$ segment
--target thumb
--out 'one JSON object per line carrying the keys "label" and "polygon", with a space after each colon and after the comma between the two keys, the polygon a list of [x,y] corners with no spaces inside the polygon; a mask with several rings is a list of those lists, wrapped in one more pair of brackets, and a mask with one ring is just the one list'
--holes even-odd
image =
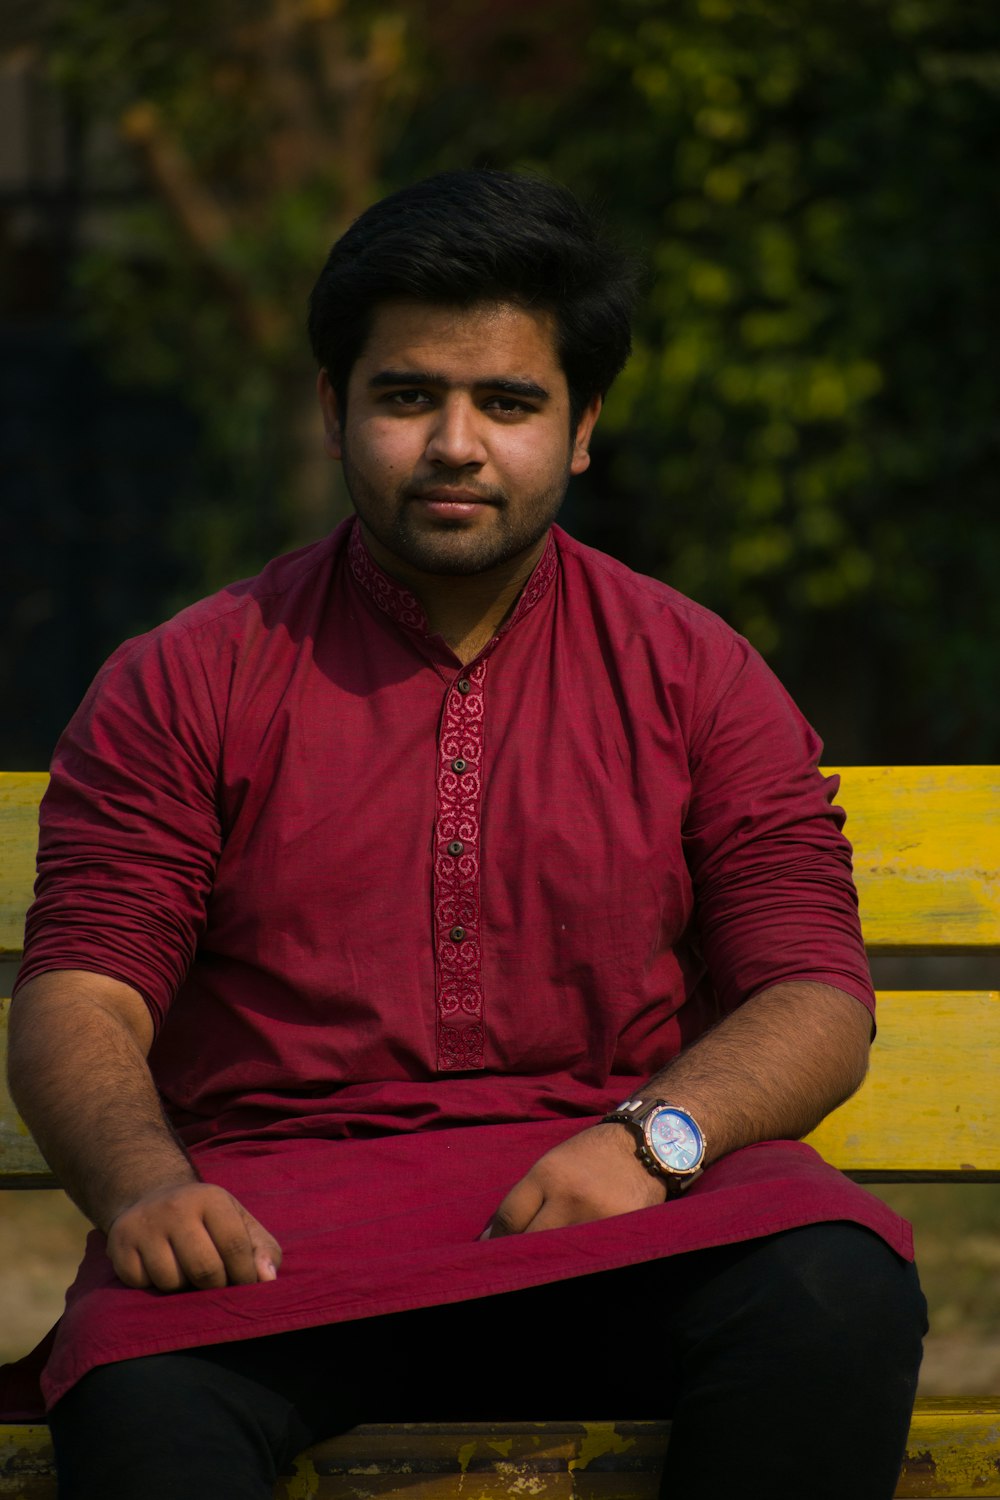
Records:
{"label": "thumb", "polygon": [[253,1253],[254,1263],[259,1281],[270,1281],[276,1279],[283,1257],[281,1248],[276,1239],[256,1220],[247,1214],[247,1229]]}

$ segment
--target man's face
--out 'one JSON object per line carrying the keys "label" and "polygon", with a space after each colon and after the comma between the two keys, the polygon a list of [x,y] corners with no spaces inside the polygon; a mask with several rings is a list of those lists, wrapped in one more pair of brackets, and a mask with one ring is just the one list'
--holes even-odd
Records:
{"label": "man's face", "polygon": [[539,546],[561,505],[569,475],[582,472],[589,463],[587,444],[600,407],[596,397],[571,433],[568,386],[557,357],[552,316],[501,302],[458,308],[399,300],[383,303],[376,312],[369,337],[350,375],[344,417],[324,371],[319,383],[329,454],[342,460],[346,483],[375,557],[399,576],[481,574],[523,557]]}

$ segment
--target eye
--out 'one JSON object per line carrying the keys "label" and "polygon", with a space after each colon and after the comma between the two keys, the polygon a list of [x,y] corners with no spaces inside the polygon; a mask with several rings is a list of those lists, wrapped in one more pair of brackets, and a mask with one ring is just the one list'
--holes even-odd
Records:
{"label": "eye", "polygon": [[383,398],[386,404],[400,408],[405,408],[409,409],[420,408],[430,403],[430,397],[424,392],[418,389],[400,389],[386,394]]}
{"label": "eye", "polygon": [[505,395],[494,395],[486,402],[486,409],[504,416],[518,416],[530,414],[538,410],[535,406],[524,400],[516,397]]}

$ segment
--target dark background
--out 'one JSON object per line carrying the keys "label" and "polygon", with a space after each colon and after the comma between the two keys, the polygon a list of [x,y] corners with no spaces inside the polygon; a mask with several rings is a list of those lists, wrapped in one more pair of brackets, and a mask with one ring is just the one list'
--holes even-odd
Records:
{"label": "dark background", "polygon": [[510,0],[501,8],[460,0],[341,0],[65,0],[59,5],[10,0],[0,21],[0,497],[4,562],[0,609],[0,767],[39,768],[98,665],[118,642],[280,551],[320,535],[346,512],[336,473],[322,459],[303,329],[304,301],[329,242],[376,195],[441,167],[479,164],[539,170],[568,183],[594,204],[649,269],[634,358],[601,419],[591,473],[575,483],[563,517],[570,531],[714,607],[762,649],[824,736],[829,763],[995,761],[1000,729],[994,662],[1000,631],[1000,528],[995,500],[998,453],[1000,10],[957,0],[616,0]]}

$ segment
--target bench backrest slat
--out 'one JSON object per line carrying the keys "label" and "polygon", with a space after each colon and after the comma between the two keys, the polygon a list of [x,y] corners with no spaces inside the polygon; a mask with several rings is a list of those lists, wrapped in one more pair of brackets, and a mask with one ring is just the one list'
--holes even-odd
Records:
{"label": "bench backrest slat", "polygon": [[[1000,1179],[1000,1132],[996,1131],[997,1059],[1000,1054],[1000,993],[966,992],[888,992],[879,994],[879,1030],[873,1050],[870,1075],[861,1091],[827,1119],[809,1139],[827,1160],[852,1175],[886,1180],[899,1176],[913,1180]],[[4,1086],[0,1085],[0,1185],[33,1185],[46,1167],[15,1111]],[[0,1001],[0,1060],[5,1049],[7,1001]]]}
{"label": "bench backrest slat", "polygon": [[9,1000],[0,998],[0,1187],[35,1186],[38,1179],[48,1176],[48,1169],[26,1127],[18,1116],[6,1086],[7,1016]]}
{"label": "bench backrest slat", "polygon": [[848,810],[846,831],[855,848],[855,872],[866,944],[873,953],[957,953],[1000,949],[1000,766],[941,767],[855,767],[839,770],[843,782],[836,801]]}
{"label": "bench backrest slat", "polygon": [[[1000,950],[1000,767],[855,767],[839,770],[843,782],[837,800],[848,809],[847,831],[855,848],[855,867],[867,944],[874,951],[919,953]],[[0,773],[0,954],[16,955],[21,949],[24,914],[32,892],[38,804],[49,778],[43,773]]]}
{"label": "bench backrest slat", "polygon": [[37,840],[38,805],[49,780],[47,773],[20,773],[0,772],[0,956],[19,955],[22,949],[25,911],[31,899],[34,877]]}
{"label": "bench backrest slat", "polygon": [[926,1180],[1000,1180],[1000,1132],[997,1128],[997,1059],[1000,1054],[1000,992],[880,992],[878,993],[877,1030],[868,1078],[859,1093],[825,1119],[808,1139],[829,1162],[858,1178]]}

